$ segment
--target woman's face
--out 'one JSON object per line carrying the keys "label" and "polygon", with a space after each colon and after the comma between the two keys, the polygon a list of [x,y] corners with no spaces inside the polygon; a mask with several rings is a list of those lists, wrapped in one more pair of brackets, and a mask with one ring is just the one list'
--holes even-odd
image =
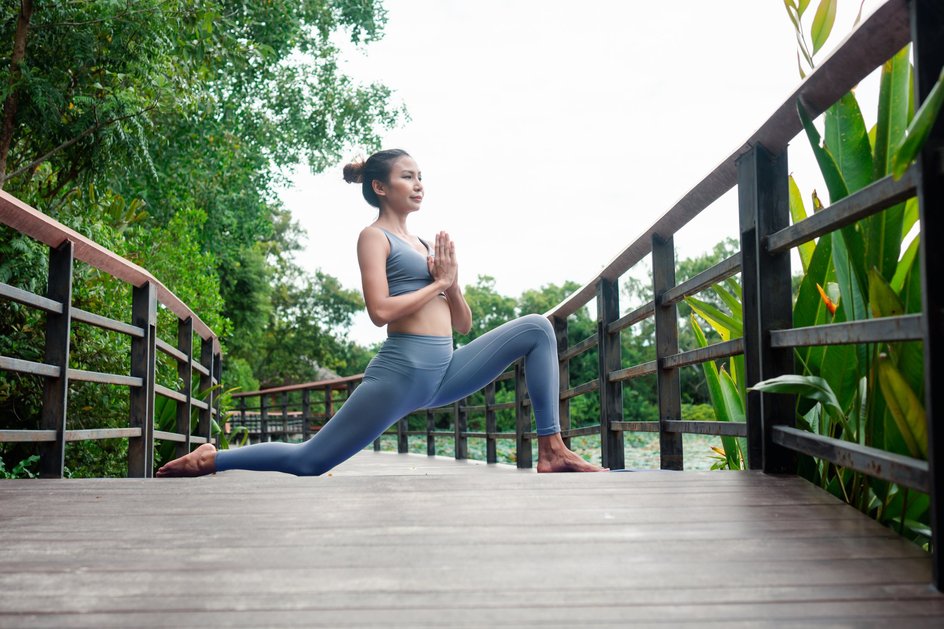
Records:
{"label": "woman's face", "polygon": [[388,182],[377,187],[378,181],[374,182],[375,189],[383,204],[394,211],[411,212],[419,209],[424,195],[421,172],[412,157],[405,156],[397,159],[393,164],[391,168]]}

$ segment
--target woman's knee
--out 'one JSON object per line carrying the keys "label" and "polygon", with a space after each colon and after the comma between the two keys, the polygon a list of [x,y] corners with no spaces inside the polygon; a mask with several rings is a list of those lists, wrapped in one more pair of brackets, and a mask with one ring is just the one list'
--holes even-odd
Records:
{"label": "woman's knee", "polygon": [[544,336],[553,341],[557,340],[553,325],[548,318],[538,314],[529,314],[521,317],[522,322],[533,327]]}

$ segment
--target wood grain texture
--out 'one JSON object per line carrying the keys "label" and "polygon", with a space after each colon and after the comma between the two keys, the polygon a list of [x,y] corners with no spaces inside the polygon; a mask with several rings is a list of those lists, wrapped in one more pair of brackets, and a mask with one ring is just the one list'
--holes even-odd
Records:
{"label": "wood grain texture", "polygon": [[944,597],[929,589],[930,560],[925,552],[801,479],[750,472],[650,472],[540,476],[532,470],[446,458],[365,451],[321,478],[300,478],[274,473],[229,472],[196,479],[21,480],[0,483],[0,627],[312,626],[624,626],[630,622],[676,626],[749,626],[814,624],[935,626],[944,614]]}

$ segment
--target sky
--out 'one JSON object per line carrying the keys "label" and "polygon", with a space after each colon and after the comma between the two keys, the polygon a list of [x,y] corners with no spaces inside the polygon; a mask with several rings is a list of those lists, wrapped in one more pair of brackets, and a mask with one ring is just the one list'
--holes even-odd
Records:
{"label": "sky", "polygon": [[[456,242],[460,281],[467,286],[480,274],[494,277],[498,292],[512,296],[550,283],[587,282],[749,137],[799,84],[795,35],[781,0],[672,1],[454,0],[385,0],[388,17],[384,38],[365,47],[343,46],[342,69],[360,83],[380,82],[393,89],[395,102],[406,104],[411,121],[383,134],[383,148],[405,148],[417,161],[424,176],[425,196],[421,210],[410,218],[409,229],[424,238],[445,229]],[[361,289],[355,247],[359,231],[376,218],[376,211],[364,202],[358,186],[343,183],[340,164],[317,176],[300,167],[279,196],[308,235],[297,262],[310,271],[319,269],[338,278],[346,288]],[[678,258],[702,254],[726,236],[737,237],[736,195],[732,190],[685,227],[675,238]],[[805,137],[797,137],[790,147],[790,168],[807,198],[814,187],[824,190]],[[833,34],[819,61],[851,31],[860,2],[840,0]],[[348,337],[367,346],[386,337],[363,314],[357,316]],[[859,93],[868,125],[874,116],[865,83]],[[803,18],[808,29],[819,1],[815,0]],[[864,16],[882,2],[864,0]],[[366,152],[353,146],[347,158]],[[645,267],[632,272],[646,278]]]}

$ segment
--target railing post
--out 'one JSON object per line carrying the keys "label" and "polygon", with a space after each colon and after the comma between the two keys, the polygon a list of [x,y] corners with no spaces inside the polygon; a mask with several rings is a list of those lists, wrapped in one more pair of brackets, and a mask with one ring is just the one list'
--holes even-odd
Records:
{"label": "railing post", "polygon": [[[222,416],[222,356],[220,352],[214,352],[213,357],[213,366],[211,383],[215,385],[220,385],[218,389],[213,393],[211,411],[211,418],[215,413],[217,424],[222,435],[224,428],[224,419]],[[208,442],[212,442],[212,422],[206,435]]]}
{"label": "railing post", "polygon": [[660,442],[660,468],[670,470],[682,470],[684,465],[682,437],[681,433],[671,433],[665,430],[667,421],[681,420],[681,413],[680,381],[678,368],[663,368],[663,357],[678,353],[678,341],[677,308],[675,304],[662,304],[662,295],[676,284],[675,275],[675,263],[674,240],[672,235],[665,239],[654,233],[652,241],[653,291],[655,307],[655,323],[658,401],[660,424],[659,428]]}
{"label": "railing post", "polygon": [[246,415],[246,397],[240,397],[238,402],[239,406],[240,425],[246,427],[246,429],[250,431],[250,444],[251,442],[251,435],[252,429],[248,425]]}
{"label": "railing post", "polygon": [[[213,350],[214,338],[210,337],[201,341],[201,353],[200,364],[208,371],[207,376],[201,372],[199,383],[199,391],[206,394],[204,401],[207,406],[206,410],[200,409],[198,416],[198,434],[207,439],[208,444],[212,439],[212,410],[215,397],[215,391],[212,384],[212,376],[214,372],[213,358],[214,354]],[[245,426],[245,398],[241,398],[242,419]]]}
{"label": "railing post", "polygon": [[532,468],[532,447],[531,440],[526,433],[530,432],[531,425],[530,408],[524,405],[526,387],[525,368],[522,360],[515,362],[515,401],[516,423],[516,463],[518,468]]}
{"label": "railing post", "polygon": [[268,407],[265,394],[264,393],[260,395],[260,443],[269,442],[270,440],[268,432]]}
{"label": "railing post", "polygon": [[397,452],[402,454],[409,452],[408,437],[407,433],[408,429],[408,419],[409,415],[400,418],[397,422]]}
{"label": "railing post", "polygon": [[185,435],[185,442],[175,444],[175,457],[180,457],[190,453],[191,444],[192,381],[193,367],[193,321],[191,316],[184,320],[178,320],[178,339],[177,348],[187,356],[187,363],[177,362],[178,378],[182,381],[183,393],[187,399],[183,402],[177,401],[176,406],[177,416],[176,429],[178,433]]}
{"label": "railing post", "polygon": [[621,368],[620,332],[613,334],[608,331],[609,324],[619,318],[619,291],[617,281],[601,278],[597,285],[598,386],[600,399],[600,420],[601,458],[603,466],[613,469],[621,469],[625,467],[625,457],[622,431],[611,430],[610,422],[622,420],[622,385],[618,382],[614,383],[609,381],[609,373]]}
{"label": "railing post", "polygon": [[333,393],[332,386],[328,384],[325,389],[325,395],[324,399],[325,405],[325,422],[329,421],[334,416]]}
{"label": "railing post", "polygon": [[73,264],[73,243],[66,239],[58,248],[49,250],[49,261],[47,297],[62,304],[62,313],[49,312],[46,316],[44,363],[59,367],[60,372],[57,378],[45,378],[41,423],[41,429],[56,431],[56,441],[42,443],[39,448],[40,458],[39,475],[44,478],[62,478],[64,470],[65,433],[67,409],[72,290]]}
{"label": "railing post", "polygon": [[[568,331],[568,322],[567,318],[552,317],[552,322],[554,327],[559,357],[569,346]],[[570,398],[564,399],[559,395],[559,419],[562,432],[565,432],[571,428],[570,405]],[[559,386],[561,394],[570,388],[570,378],[569,359],[565,360],[559,360]],[[571,447],[571,437],[563,437],[564,446]]]}
{"label": "railing post", "polygon": [[454,446],[454,455],[456,460],[463,460],[468,458],[468,438],[466,434],[468,427],[467,413],[466,409],[465,398],[454,402],[455,431]]}
{"label": "railing post", "polygon": [[497,432],[497,416],[494,406],[496,402],[496,384],[493,380],[484,388],[485,412],[486,444],[486,459],[487,463],[497,463],[497,439],[494,434]]}
{"label": "railing post", "polygon": [[426,409],[425,412],[426,420],[427,442],[427,456],[436,456],[436,449],[435,438],[432,433],[435,429],[435,424],[434,415],[431,409]]}
{"label": "railing post", "polygon": [[130,438],[128,448],[128,477],[152,477],[153,471],[154,387],[156,340],[156,292],[153,284],[147,283],[133,289],[132,320],[133,325],[143,328],[144,334],[142,338],[131,338],[131,376],[142,378],[142,386],[130,388],[130,426],[142,429],[140,437]]}
{"label": "railing post", "polygon": [[311,416],[311,412],[310,389],[304,389],[302,392],[302,429],[303,441],[309,440],[311,433],[310,428]]}
{"label": "railing post", "polygon": [[[936,412],[941,410],[944,417],[944,352],[944,252],[932,239],[944,229],[944,218],[941,214],[944,203],[944,117],[940,114],[917,160],[919,171],[917,189],[921,233],[920,260],[922,282],[925,397],[928,437],[928,454],[931,507],[932,580],[938,590],[944,589],[944,495],[944,426],[936,425]],[[944,27],[944,9],[938,0],[913,0],[910,5],[915,75],[915,108],[924,102],[944,66],[944,42],[941,37]]]}
{"label": "railing post", "polygon": [[[762,145],[756,145],[738,159],[738,188],[742,259],[742,289],[745,362],[748,388],[760,381],[793,372],[793,352],[790,348],[776,349],[770,347],[770,330],[792,328],[792,311],[791,276],[789,252],[770,254],[766,252],[766,239],[768,235],[787,226],[789,222],[787,152],[774,157]],[[796,455],[792,451],[776,445],[772,439],[774,425],[794,426],[795,422],[794,396],[779,394],[771,395],[749,392],[747,408],[749,467],[771,473],[796,473]]]}
{"label": "railing post", "polygon": [[288,393],[283,391],[280,397],[280,404],[282,411],[282,441],[287,441],[289,433],[288,426]]}

